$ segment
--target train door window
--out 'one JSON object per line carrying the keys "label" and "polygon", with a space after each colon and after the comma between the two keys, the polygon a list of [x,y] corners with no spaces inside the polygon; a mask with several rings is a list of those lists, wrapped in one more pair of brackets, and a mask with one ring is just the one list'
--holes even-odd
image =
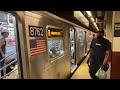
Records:
{"label": "train door window", "polygon": [[87,34],[87,51],[89,51],[92,40],[93,36],[92,38],[92,34],[93,33],[89,32]]}
{"label": "train door window", "polygon": [[71,64],[72,68],[71,66],[71,72],[73,72],[76,65],[76,57],[75,44],[75,30],[72,28],[70,28],[70,37],[71,49],[71,62],[72,66]]}
{"label": "train door window", "polygon": [[86,31],[84,31],[85,37],[84,37],[85,39],[84,44],[85,42],[85,54],[86,52],[85,56],[86,56],[87,52],[87,36]]}
{"label": "train door window", "polygon": [[9,79],[15,79],[19,77],[18,72],[18,66],[17,59],[16,42],[15,35],[16,25],[15,21],[16,21],[14,16],[12,14],[4,12],[1,11],[0,14],[0,37],[2,37],[1,32],[7,31],[8,33],[9,31],[9,35],[6,39],[6,49],[5,58],[3,58],[5,61],[6,65],[8,65],[6,68],[6,76],[5,74],[4,76],[3,71],[2,67],[3,68],[5,67],[3,66],[0,68],[2,69],[0,73],[1,77],[0,75],[1,78],[6,78],[7,75],[8,80]]}
{"label": "train door window", "polygon": [[48,56],[50,61],[53,61],[64,55],[64,47],[63,38],[63,34],[62,29],[55,27],[48,27],[47,30],[48,36],[47,34],[48,38]]}
{"label": "train door window", "polygon": [[84,31],[82,31],[82,28],[79,34],[80,34],[80,49],[81,55],[80,53],[81,57],[81,60],[83,58],[86,52],[85,50],[87,49],[85,49],[86,47],[85,43],[86,39],[86,37],[85,39],[86,35]]}

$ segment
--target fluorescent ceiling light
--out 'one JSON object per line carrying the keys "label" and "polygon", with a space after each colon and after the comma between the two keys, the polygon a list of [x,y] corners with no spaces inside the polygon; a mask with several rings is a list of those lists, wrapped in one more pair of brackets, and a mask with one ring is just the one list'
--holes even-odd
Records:
{"label": "fluorescent ceiling light", "polygon": [[95,21],[93,24],[96,25]]}
{"label": "fluorescent ceiling light", "polygon": [[92,16],[91,20],[94,22],[94,18]]}
{"label": "fluorescent ceiling light", "polygon": [[94,24],[97,30],[99,30],[96,23],[94,21],[93,25]]}
{"label": "fluorescent ceiling light", "polygon": [[89,17],[90,16],[91,18],[92,15],[90,11],[86,11]]}
{"label": "fluorescent ceiling light", "polygon": [[91,16],[91,20],[95,23],[93,23],[95,26],[97,30],[99,30],[95,22],[94,21],[94,17],[93,19],[92,15],[90,11],[86,11],[86,13],[87,13],[90,18]]}
{"label": "fluorescent ceiling light", "polygon": [[74,11],[74,17],[80,21],[81,22],[88,27],[89,27],[89,22],[83,14],[79,11]]}

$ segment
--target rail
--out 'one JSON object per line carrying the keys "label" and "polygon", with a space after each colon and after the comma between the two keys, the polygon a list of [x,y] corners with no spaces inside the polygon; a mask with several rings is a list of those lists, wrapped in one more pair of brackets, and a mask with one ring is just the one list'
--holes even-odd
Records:
{"label": "rail", "polygon": [[1,77],[0,78],[1,79],[9,75],[15,71],[19,69],[17,68],[13,70],[5,75]]}
{"label": "rail", "polygon": [[14,54],[15,54],[17,53],[12,53],[10,54],[2,59],[1,58],[0,63],[4,60],[10,56]]}
{"label": "rail", "polygon": [[16,58],[15,60],[6,65],[1,68],[0,67],[0,71],[4,69],[4,68],[9,66],[14,63],[18,61],[17,60]]}
{"label": "rail", "polygon": [[[2,69],[3,70],[5,68],[6,68],[12,64],[13,64],[18,61],[17,60],[16,58],[15,60],[10,62],[10,63],[6,65],[1,68],[0,69],[0,74]],[[15,71],[19,69],[18,68],[14,70],[13,70],[5,75],[1,77],[0,75],[0,79],[1,79],[9,75]],[[4,58],[0,60],[0,63],[5,60],[7,60],[5,59],[12,55],[17,53],[12,53],[10,54]]]}
{"label": "rail", "polygon": [[[14,63],[18,61],[17,60],[16,58],[15,60],[4,66],[5,67],[0,68],[0,71],[4,69],[4,68],[9,66]],[[13,70],[10,72],[1,77],[0,78],[1,79],[10,74],[16,70],[18,70],[18,68],[14,70]]]}

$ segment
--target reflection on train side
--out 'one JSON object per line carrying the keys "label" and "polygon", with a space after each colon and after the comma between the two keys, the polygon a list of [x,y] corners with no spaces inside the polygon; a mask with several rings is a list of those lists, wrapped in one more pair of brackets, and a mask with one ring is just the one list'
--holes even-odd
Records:
{"label": "reflection on train side", "polygon": [[63,41],[61,40],[50,40],[48,41],[48,45],[49,51],[50,59],[60,56],[64,54],[63,47]]}

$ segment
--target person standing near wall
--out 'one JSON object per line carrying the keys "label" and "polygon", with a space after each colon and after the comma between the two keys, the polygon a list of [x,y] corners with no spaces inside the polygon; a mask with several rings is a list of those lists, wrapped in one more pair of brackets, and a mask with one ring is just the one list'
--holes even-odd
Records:
{"label": "person standing near wall", "polygon": [[95,76],[96,73],[99,69],[100,68],[104,70],[105,69],[106,69],[107,64],[111,48],[111,44],[110,44],[109,40],[108,40],[103,37],[104,35],[104,30],[100,30],[99,32],[98,30],[97,36],[98,37],[94,38],[93,39],[90,46],[90,53],[87,63],[90,63],[89,67],[90,71],[89,69],[90,76],[94,79],[98,79],[99,78]]}

